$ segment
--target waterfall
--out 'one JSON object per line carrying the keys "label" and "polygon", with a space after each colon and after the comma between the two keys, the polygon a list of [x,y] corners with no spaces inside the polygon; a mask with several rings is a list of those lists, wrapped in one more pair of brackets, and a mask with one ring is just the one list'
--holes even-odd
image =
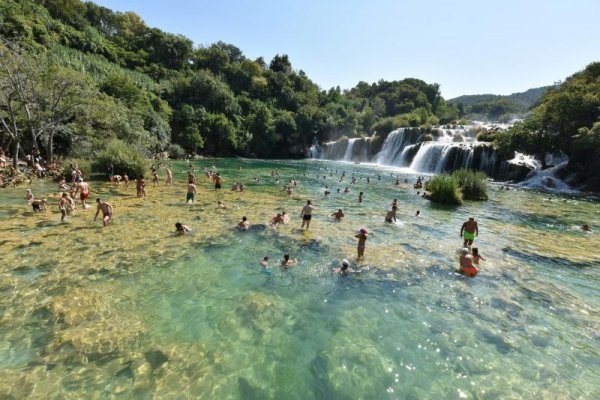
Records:
{"label": "waterfall", "polygon": [[389,165],[396,165],[396,160],[401,153],[404,148],[405,144],[405,128],[400,128],[389,133],[383,144],[381,151],[377,154],[376,159],[376,163],[380,164]]}
{"label": "waterfall", "polygon": [[346,161],[352,161],[352,151],[355,143],[357,139],[356,138],[352,138],[348,140],[348,144],[345,152],[343,160]]}
{"label": "waterfall", "polygon": [[437,174],[463,168],[483,171],[489,176],[502,180],[514,180],[523,179],[526,174],[537,166],[527,160],[503,160],[496,154],[496,150],[488,143],[477,142],[476,138],[479,126],[447,126],[433,129],[407,128],[399,128],[386,135],[376,135],[366,138],[350,138],[344,137],[332,142],[322,143],[320,157],[325,159],[334,160],[372,162],[384,165],[390,165],[409,168],[416,172]]}

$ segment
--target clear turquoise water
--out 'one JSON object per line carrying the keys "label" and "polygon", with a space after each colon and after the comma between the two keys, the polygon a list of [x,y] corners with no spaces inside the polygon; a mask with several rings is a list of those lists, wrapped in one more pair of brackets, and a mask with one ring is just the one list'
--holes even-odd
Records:
{"label": "clear turquoise water", "polygon": [[[23,201],[24,188],[1,191],[0,221],[5,232],[0,247],[6,259],[0,270],[0,398],[293,398],[302,399],[573,398],[600,399],[600,270],[597,232],[585,235],[579,228],[583,221],[600,230],[600,203],[583,197],[564,197],[513,190],[504,193],[491,186],[489,202],[469,202],[458,208],[439,207],[417,196],[412,188],[391,185],[399,171],[371,166],[327,162],[216,160],[196,165],[216,166],[226,179],[225,190],[235,181],[244,181],[249,191],[214,193],[209,183],[199,179],[199,202],[194,206],[183,205],[185,165],[175,165],[175,187],[148,188],[148,199],[136,199],[132,190],[95,182],[93,190],[116,206],[113,225],[105,229],[92,224],[93,211],[79,211],[63,226],[56,211],[33,216]],[[480,235],[476,243],[487,260],[474,280],[455,275],[460,225],[472,214],[479,221]],[[363,225],[371,231],[361,272],[344,278],[330,273],[343,257],[355,264],[356,230]],[[301,233],[299,213],[306,199],[313,199],[316,209],[309,233]],[[263,227],[283,207],[291,216],[290,224],[274,230]],[[383,217],[393,198],[399,199],[399,224],[385,225]],[[299,259],[299,265],[286,272],[276,266],[285,251]],[[177,219],[193,228],[192,236],[178,237],[170,234]],[[243,214],[255,225],[248,233],[232,229]],[[257,263],[267,254],[272,258],[273,275],[265,275]],[[300,182],[290,198],[281,189],[290,177]],[[54,191],[54,183],[33,183],[34,194]],[[342,207],[348,217],[339,224],[327,216]],[[327,170],[347,173],[347,180],[342,186]],[[269,174],[274,167],[281,172],[281,183],[276,185]],[[217,197],[230,206],[228,211],[215,210]],[[362,179],[354,186],[347,182],[353,172]],[[333,189],[331,199],[322,195],[324,184]],[[365,191],[365,203],[357,205],[358,191]],[[352,191],[347,195],[335,193],[347,185]],[[423,218],[412,217],[419,208]]]}

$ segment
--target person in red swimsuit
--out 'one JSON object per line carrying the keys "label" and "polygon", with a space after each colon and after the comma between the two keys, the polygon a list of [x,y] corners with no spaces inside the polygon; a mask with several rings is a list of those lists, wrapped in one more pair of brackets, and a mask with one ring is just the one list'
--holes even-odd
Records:
{"label": "person in red swimsuit", "polygon": [[460,267],[458,272],[470,277],[474,277],[478,274],[478,269],[474,265],[473,260],[473,256],[469,253],[469,249],[465,247],[465,248],[461,249],[460,263]]}

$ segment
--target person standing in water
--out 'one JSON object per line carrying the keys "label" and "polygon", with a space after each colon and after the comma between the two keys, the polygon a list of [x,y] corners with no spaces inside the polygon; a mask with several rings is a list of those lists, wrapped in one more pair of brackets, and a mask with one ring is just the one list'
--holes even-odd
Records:
{"label": "person standing in water", "polygon": [[222,187],[223,181],[223,180],[219,174],[217,174],[219,173],[215,174],[213,178],[215,191],[220,191]]}
{"label": "person standing in water", "polygon": [[88,198],[90,193],[90,189],[88,183],[87,183],[82,180],[81,181],[77,183],[77,188],[75,192],[75,194],[80,191],[80,198],[82,205],[84,209],[88,208],[87,201]]}
{"label": "person standing in water", "polygon": [[473,217],[469,217],[468,221],[465,221],[462,226],[460,232],[460,236],[464,238],[463,247],[470,248],[476,236],[478,236],[478,225]]}
{"label": "person standing in water", "polygon": [[302,230],[306,224],[306,229],[309,229],[311,218],[312,220],[312,212],[314,208],[311,204],[311,200],[307,200],[307,203],[303,208],[301,212],[302,222],[301,228]]}
{"label": "person standing in water", "polygon": [[363,193],[362,190],[359,194],[358,203],[359,205],[362,204],[363,200]]}
{"label": "person standing in water", "polygon": [[63,193],[59,200],[58,206],[61,213],[61,222],[64,222],[67,213],[71,206],[70,203],[70,199],[67,193]]}
{"label": "person standing in water", "polygon": [[188,183],[188,187],[186,197],[186,204],[189,204],[191,200],[192,205],[193,204],[195,203],[196,185],[193,183]]}
{"label": "person standing in water", "polygon": [[172,172],[170,168],[166,168],[166,172],[167,176],[166,175],[165,185],[169,186],[174,184],[173,183]]}
{"label": "person standing in water", "polygon": [[393,205],[391,210],[387,212],[385,218],[385,222],[392,223],[392,222],[396,222],[396,218],[397,206]]}
{"label": "person standing in water", "polygon": [[100,211],[102,211],[103,215],[103,226],[106,227],[112,218],[113,210],[112,206],[108,203],[104,201],[99,198],[98,197],[96,201],[97,203],[97,211],[95,215],[94,220],[95,221]]}
{"label": "person standing in water", "polygon": [[364,254],[366,246],[366,241],[368,236],[368,232],[366,228],[361,228],[359,232],[356,236],[354,237],[358,239],[357,252],[358,256],[358,260],[364,259]]}

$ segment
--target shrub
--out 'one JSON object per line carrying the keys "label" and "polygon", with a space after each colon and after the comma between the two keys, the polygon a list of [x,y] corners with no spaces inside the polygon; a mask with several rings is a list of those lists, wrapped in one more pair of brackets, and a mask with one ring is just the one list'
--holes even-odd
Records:
{"label": "shrub", "polygon": [[185,149],[181,146],[177,144],[169,144],[167,150],[171,159],[181,159],[185,158],[186,154],[186,153]]}
{"label": "shrub", "polygon": [[464,199],[475,200],[487,200],[488,196],[486,192],[486,183],[487,175],[480,171],[473,171],[464,169],[453,171],[452,176],[458,183]]}
{"label": "shrub", "polygon": [[457,205],[462,204],[462,199],[460,194],[458,182],[451,176],[444,174],[434,177],[428,184],[428,188],[430,191],[430,199],[433,201],[446,204]]}
{"label": "shrub", "polygon": [[92,171],[92,164],[89,159],[75,158],[68,158],[62,161],[60,174],[59,178],[64,176],[67,182],[70,182],[73,169],[71,166],[77,166],[81,170],[83,177],[87,179],[90,175]]}
{"label": "shrub", "polygon": [[93,166],[95,172],[97,172],[109,175],[111,171],[111,163],[115,174],[122,174],[127,173],[130,177],[134,178],[138,176],[142,176],[147,172],[148,166],[147,160],[142,157],[138,152],[124,142],[117,139],[114,139],[107,143],[105,149],[100,152],[95,161]]}

